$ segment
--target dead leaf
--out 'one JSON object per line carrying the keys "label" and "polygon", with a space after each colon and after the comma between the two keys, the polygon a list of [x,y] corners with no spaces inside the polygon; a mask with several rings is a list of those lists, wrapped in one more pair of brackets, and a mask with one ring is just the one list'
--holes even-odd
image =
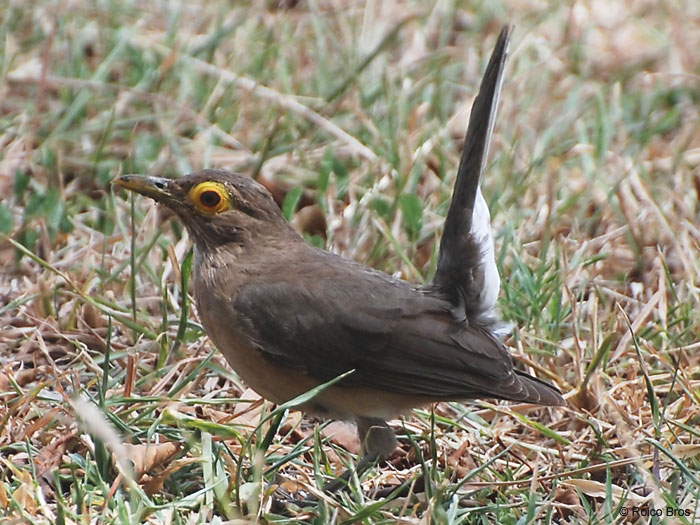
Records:
{"label": "dead leaf", "polygon": [[322,434],[336,444],[355,454],[359,454],[361,450],[361,445],[354,425],[341,421],[334,421],[327,426],[322,430]]}
{"label": "dead leaf", "polygon": [[38,504],[36,500],[34,481],[30,472],[18,468],[10,461],[4,460],[5,465],[11,470],[15,480],[20,482],[19,486],[12,494],[13,500],[25,510],[30,515],[36,515]]}
{"label": "dead leaf", "polygon": [[0,391],[8,391],[12,389],[11,387],[13,383],[10,378],[20,386],[24,386],[35,380],[41,371],[39,368],[32,368],[20,370],[16,372],[13,371],[8,367],[0,371]]}
{"label": "dead leaf", "polygon": [[580,504],[579,496],[575,490],[571,487],[567,487],[559,485],[556,490],[553,500],[560,504],[562,504],[555,507],[557,513],[562,520],[569,520],[573,514],[582,515],[583,510]]}
{"label": "dead leaf", "polygon": [[286,480],[281,483],[280,487],[290,494],[294,494],[300,491],[305,489],[305,485],[295,480]]}
{"label": "dead leaf", "polygon": [[[591,480],[579,479],[572,479],[562,483],[563,486],[569,486],[578,489],[585,494],[591,497],[601,498],[605,498],[607,494],[607,484]],[[635,504],[642,504],[650,499],[640,496],[628,490],[613,484],[611,490],[612,497],[617,501],[621,500],[626,497],[626,500]]]}
{"label": "dead leaf", "polygon": [[[280,429],[280,434],[285,434],[289,432],[293,429],[299,430],[299,427],[303,418],[301,411],[294,411],[288,413]],[[298,438],[303,437],[299,432]]]}
{"label": "dead leaf", "polygon": [[464,477],[477,466],[471,457],[467,454],[470,444],[468,440],[464,440],[464,441],[459,448],[450,453],[446,460],[446,462],[454,471],[458,478],[462,478]]}
{"label": "dead leaf", "polygon": [[134,472],[134,476],[138,481],[147,473],[152,470],[167,463],[180,449],[182,445],[175,443],[162,443],[158,444],[140,444],[136,445],[128,444],[123,444],[128,458],[132,463]]}
{"label": "dead leaf", "polygon": [[700,444],[675,444],[672,448],[673,455],[680,458],[687,458],[696,456],[700,454]]}
{"label": "dead leaf", "polygon": [[0,505],[3,509],[7,509],[10,503],[4,483],[0,483]]}
{"label": "dead leaf", "polygon": [[254,429],[259,424],[262,407],[264,400],[259,394],[248,387],[241,395],[239,399],[244,402],[240,403],[240,409],[237,407],[230,419],[229,422],[235,421],[238,424],[247,425]]}
{"label": "dead leaf", "polygon": [[31,439],[36,432],[47,427],[49,423],[53,421],[60,412],[59,408],[53,408],[48,411],[25,428],[23,434],[24,435],[20,438],[24,440]]}
{"label": "dead leaf", "polygon": [[77,435],[77,430],[73,430],[65,433],[41,449],[35,460],[37,468],[37,477],[45,476],[46,473],[54,471],[61,463],[63,454],[66,452],[69,442]]}
{"label": "dead leaf", "polygon": [[163,487],[165,480],[180,469],[190,464],[198,462],[200,458],[181,458],[181,459],[174,461],[164,470],[158,474],[151,477],[147,476],[142,480],[143,487],[147,494],[152,495],[162,492]]}

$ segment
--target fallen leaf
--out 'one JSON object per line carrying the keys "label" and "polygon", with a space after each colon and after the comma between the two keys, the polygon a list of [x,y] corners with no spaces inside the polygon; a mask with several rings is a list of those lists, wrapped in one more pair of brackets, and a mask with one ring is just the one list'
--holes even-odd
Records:
{"label": "fallen leaf", "polygon": [[672,448],[673,455],[680,458],[687,458],[696,456],[700,454],[700,444],[675,444]]}
{"label": "fallen leaf", "polygon": [[127,444],[123,444],[127,457],[133,465],[134,475],[137,480],[140,480],[144,474],[168,462],[181,448],[181,444],[169,443],[151,444],[141,444],[137,445]]}
{"label": "fallen leaf", "polygon": [[243,402],[237,405],[236,409],[228,422],[232,422],[234,421],[238,424],[247,425],[254,428],[259,424],[262,407],[264,401],[260,395],[252,389],[248,388],[243,392],[239,398]]}
{"label": "fallen leaf", "polygon": [[[591,480],[579,479],[572,479],[562,483],[563,486],[569,486],[578,489],[585,494],[591,497],[601,498],[605,498],[607,494],[607,484]],[[624,498],[628,501],[637,504],[642,504],[650,498],[643,497],[628,490],[613,484],[611,488],[612,497],[618,502]]]}
{"label": "fallen leaf", "polygon": [[15,466],[11,461],[4,460],[5,465],[11,470],[15,480],[21,482],[12,494],[12,499],[26,511],[30,515],[35,515],[37,511],[38,505],[36,498],[35,486],[32,474]]}
{"label": "fallen leaf", "polygon": [[199,458],[182,458],[172,462],[168,467],[158,474],[151,477],[147,476],[142,480],[142,485],[146,493],[150,495],[156,494],[162,492],[164,481],[173,474],[182,468],[190,464],[195,463],[200,461]]}
{"label": "fallen leaf", "polygon": [[454,471],[458,478],[463,478],[471,471],[477,467],[477,466],[471,457],[467,454],[470,444],[468,440],[464,440],[458,449],[455,450],[447,457],[446,462]]}
{"label": "fallen leaf", "polygon": [[322,430],[322,434],[334,443],[341,446],[350,452],[357,454],[361,452],[361,445],[354,425],[341,421],[334,421],[327,426]]}
{"label": "fallen leaf", "polygon": [[305,489],[304,484],[294,480],[286,480],[281,483],[280,487],[290,494],[293,494]]}
{"label": "fallen leaf", "polygon": [[35,380],[41,371],[39,368],[31,368],[22,370],[15,372],[8,367],[0,371],[0,391],[8,391],[12,389],[13,383],[17,383],[20,387],[26,385]]}
{"label": "fallen leaf", "polygon": [[37,475],[39,477],[43,476],[47,473],[52,472],[61,464],[62,458],[68,447],[69,442],[77,436],[77,430],[72,430],[62,435],[41,449],[35,460]]}

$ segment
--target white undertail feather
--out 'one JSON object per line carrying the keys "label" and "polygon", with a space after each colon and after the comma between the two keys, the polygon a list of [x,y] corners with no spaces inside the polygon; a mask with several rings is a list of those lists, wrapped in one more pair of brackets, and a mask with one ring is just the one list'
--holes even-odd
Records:
{"label": "white undertail feather", "polygon": [[[496,263],[490,212],[481,190],[481,179],[488,157],[489,147],[494,128],[508,51],[510,28],[506,27],[501,32],[488,64],[472,107],[449,211],[446,218],[436,275],[433,282],[456,304],[463,304],[468,318],[487,327],[498,337],[508,333],[511,327],[503,322],[496,306],[501,286],[501,282]],[[456,289],[460,294],[452,293]]]}
{"label": "white undertail feather", "polygon": [[500,288],[500,278],[496,264],[494,244],[490,218],[490,211],[480,189],[478,189],[476,197],[471,228],[471,233],[477,241],[481,255],[481,264],[483,268],[484,276],[483,290],[480,300],[480,305],[479,310],[485,312],[494,312]]}
{"label": "white undertail feather", "polygon": [[495,258],[495,248],[489,209],[485,199],[479,187],[476,196],[472,222],[471,233],[478,244],[481,257],[480,264],[483,271],[483,287],[479,299],[478,311],[480,312],[480,317],[493,319],[491,328],[494,334],[499,337],[504,337],[511,332],[513,324],[502,321],[497,305],[501,282]]}

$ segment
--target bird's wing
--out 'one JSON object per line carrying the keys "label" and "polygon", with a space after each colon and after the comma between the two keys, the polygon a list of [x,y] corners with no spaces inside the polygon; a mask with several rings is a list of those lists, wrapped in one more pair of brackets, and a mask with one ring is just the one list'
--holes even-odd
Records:
{"label": "bird's wing", "polygon": [[496,316],[495,305],[500,287],[500,280],[495,262],[489,210],[479,188],[480,179],[488,153],[488,148],[493,130],[502,81],[511,27],[505,26],[501,32],[485,72],[472,108],[452,199],[446,219],[440,246],[437,270],[431,286],[456,305],[463,308],[468,319],[477,319],[492,325]]}
{"label": "bird's wing", "polygon": [[[361,386],[402,394],[428,397],[434,400],[487,397],[547,403],[545,394],[533,393],[521,376],[513,371],[511,357],[501,343],[483,329],[456,322],[449,312],[447,302],[365,275],[370,282],[365,282],[354,273],[345,279],[337,275],[331,279],[300,279],[245,285],[237,294],[231,306],[245,334],[267,358],[280,365],[295,369],[321,381],[329,380],[349,370],[356,370],[341,384]],[[540,387],[543,391],[557,391],[548,385]]]}

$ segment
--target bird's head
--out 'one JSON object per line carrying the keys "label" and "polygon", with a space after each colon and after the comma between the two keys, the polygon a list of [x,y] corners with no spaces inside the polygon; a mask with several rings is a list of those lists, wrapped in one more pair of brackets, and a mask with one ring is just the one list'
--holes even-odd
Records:
{"label": "bird's head", "polygon": [[290,227],[284,219],[279,208],[266,188],[249,178],[222,170],[207,169],[199,172],[174,179],[135,175],[124,175],[114,179],[113,184],[144,195],[169,208],[178,215],[184,223],[197,246],[205,249],[232,242],[242,243],[255,240],[261,237],[290,232]]}

